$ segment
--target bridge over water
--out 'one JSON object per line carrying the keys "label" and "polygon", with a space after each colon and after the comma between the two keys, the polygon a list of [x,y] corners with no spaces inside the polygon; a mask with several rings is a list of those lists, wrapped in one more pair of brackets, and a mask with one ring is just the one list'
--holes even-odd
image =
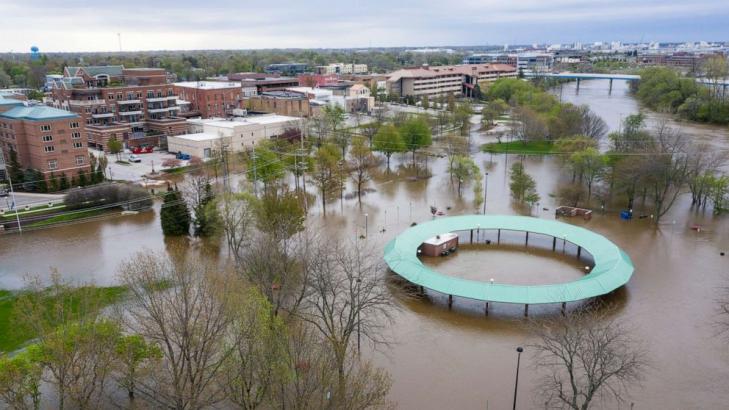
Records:
{"label": "bridge over water", "polygon": [[525,76],[529,78],[552,78],[573,80],[577,80],[577,93],[579,90],[581,80],[609,80],[609,92],[611,93],[614,80],[623,81],[638,81],[641,79],[640,75],[622,74],[598,73],[583,73],[564,72],[560,73],[530,73]]}

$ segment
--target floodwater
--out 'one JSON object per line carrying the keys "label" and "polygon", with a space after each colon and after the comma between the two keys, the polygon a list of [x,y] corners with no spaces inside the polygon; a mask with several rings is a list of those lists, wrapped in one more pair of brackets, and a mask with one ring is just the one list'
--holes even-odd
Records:
{"label": "floodwater", "polygon": [[[729,256],[720,257],[720,252],[729,252],[729,218],[690,209],[690,198],[684,195],[656,229],[645,218],[622,222],[615,212],[597,213],[591,221],[565,220],[605,235],[629,254],[637,270],[627,286],[604,298],[618,307],[614,318],[627,324],[649,350],[652,366],[641,385],[633,387],[625,405],[610,404],[607,408],[629,408],[632,401],[637,409],[725,409],[729,400],[729,348],[713,327],[721,287],[729,285]],[[448,309],[445,295],[428,293],[426,298],[403,299],[391,327],[392,347],[367,353],[394,378],[391,398],[403,409],[509,409],[513,398],[517,346],[527,346],[522,357],[517,408],[523,409],[545,407],[535,393],[538,378],[528,344],[533,341],[523,326],[523,306],[493,304],[485,317],[482,303],[455,298],[453,309]],[[163,240],[156,208],[153,212],[99,222],[91,222],[0,237],[0,288],[20,288],[25,273],[47,275],[52,266],[68,279],[113,284],[117,265],[141,249],[165,250],[170,243]],[[446,159],[429,158],[430,179],[414,179],[406,166],[410,157],[394,158],[391,172],[377,172],[370,186],[376,191],[364,196],[361,209],[355,199],[331,202],[324,218],[319,200],[311,205],[308,222],[316,226],[326,223],[325,232],[350,241],[366,233],[369,242],[378,249],[412,223],[431,219],[430,206],[435,206],[449,215],[474,213],[473,192],[469,185],[459,198],[445,171]],[[520,237],[514,236],[508,246],[478,245],[462,247],[455,255],[430,261],[446,274],[468,278],[521,284],[566,281],[580,277],[580,267],[570,246],[552,253],[550,246],[530,238],[530,248],[524,249]],[[473,131],[472,148],[477,164],[488,173],[486,208],[489,214],[524,214],[530,211],[515,207],[509,199],[508,169],[513,161],[523,161],[528,172],[535,177],[541,201],[530,212],[535,217],[554,219],[555,200],[551,195],[559,184],[560,163],[554,158],[508,156],[476,153],[476,147],[488,139]],[[562,86],[562,99],[589,105],[616,130],[624,117],[641,109],[618,81],[610,95],[605,81],[584,81],[577,96],[573,83]],[[689,135],[723,148],[729,147],[729,133],[726,128],[680,124]],[[558,314],[559,306],[530,307],[531,316]]]}

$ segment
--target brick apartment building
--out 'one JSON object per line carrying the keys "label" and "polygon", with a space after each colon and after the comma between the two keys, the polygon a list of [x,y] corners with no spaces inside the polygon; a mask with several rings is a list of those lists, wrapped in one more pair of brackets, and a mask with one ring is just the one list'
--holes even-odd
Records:
{"label": "brick apartment building", "polygon": [[15,151],[21,168],[38,170],[48,177],[52,173],[59,177],[62,173],[69,176],[88,171],[89,163],[85,125],[80,115],[67,111],[43,105],[26,105],[22,101],[0,97],[0,147],[7,162],[10,157],[10,152]]}
{"label": "brick apartment building", "polygon": [[164,136],[183,134],[187,132],[187,126],[184,118],[179,115],[188,109],[185,101],[179,101],[169,80],[169,76],[164,69],[148,68],[139,68],[127,69],[122,66],[90,66],[88,67],[66,67],[62,79],[54,81],[51,93],[51,103],[54,107],[71,111],[80,115],[85,126],[89,145],[106,150],[109,139],[114,138],[124,141],[127,146],[135,146],[143,144],[164,145]]}
{"label": "brick apartment building", "polygon": [[256,96],[249,97],[241,101],[241,107],[254,112],[273,113],[285,116],[298,117],[310,117],[318,112],[310,102],[309,97],[304,93],[292,91],[268,91]]}
{"label": "brick apartment building", "polygon": [[182,100],[189,102],[189,110],[186,116],[190,117],[197,116],[204,118],[219,117],[225,117],[231,113],[233,109],[238,108],[241,97],[241,85],[239,82],[207,81],[190,81],[186,82],[173,83],[174,91]]}
{"label": "brick apartment building", "polygon": [[426,96],[430,97],[443,96],[451,94],[458,95],[471,96],[477,83],[481,87],[500,78],[517,78],[517,70],[515,66],[500,64],[465,64],[463,65],[439,66],[425,66],[416,68],[402,69],[389,74],[387,81],[387,89],[390,94],[401,97],[410,96],[419,97]]}

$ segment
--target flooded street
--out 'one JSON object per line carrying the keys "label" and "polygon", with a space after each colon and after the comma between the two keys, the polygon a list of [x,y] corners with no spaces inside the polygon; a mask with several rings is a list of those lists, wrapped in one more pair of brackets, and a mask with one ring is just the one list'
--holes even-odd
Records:
{"label": "flooded street", "polygon": [[[615,318],[627,324],[648,347],[652,367],[641,386],[633,388],[624,408],[634,401],[636,409],[725,409],[729,400],[729,348],[713,327],[720,287],[729,285],[729,256],[720,256],[720,252],[729,252],[729,216],[715,217],[708,211],[691,210],[689,196],[683,195],[657,229],[646,220],[621,221],[615,212],[596,213],[592,220],[564,220],[601,233],[631,255],[636,271],[626,287],[605,298],[619,306]],[[391,329],[392,348],[370,353],[377,364],[388,369],[393,378],[392,399],[403,409],[487,409],[510,409],[513,393],[517,346],[525,346],[520,376],[518,409],[543,408],[534,391],[537,381],[529,348],[530,336],[523,328],[522,306],[495,304],[486,318],[480,303],[456,299],[452,312],[447,307],[444,295],[428,294],[428,298],[403,300]],[[0,237],[0,288],[16,289],[22,287],[24,274],[48,275],[52,267],[69,280],[114,284],[117,265],[141,249],[165,250],[167,245],[160,229],[158,204],[153,212]],[[450,215],[476,213],[470,184],[459,199],[446,171],[447,159],[429,158],[430,179],[409,179],[408,156],[393,159],[392,172],[379,171],[369,185],[376,191],[363,197],[361,209],[356,198],[328,204],[325,219],[319,201],[311,205],[308,222],[346,241],[367,233],[368,241],[380,251],[386,242],[413,223],[431,219],[430,205]],[[466,245],[451,257],[427,261],[447,275],[517,284],[536,284],[568,281],[580,278],[582,268],[570,253],[573,249],[552,253],[548,241],[534,240],[526,250],[516,235],[511,246]],[[553,195],[559,182],[560,165],[556,158],[476,153],[476,147],[487,140],[474,131],[471,148],[477,163],[487,175],[486,208],[488,214],[525,214],[530,210],[516,209],[510,200],[508,170],[512,162],[523,160],[527,171],[535,178],[541,202],[531,210],[534,217],[553,219],[556,203]],[[623,82],[615,82],[611,96],[606,81],[583,81],[577,95],[574,82],[562,85],[562,100],[588,105],[616,131],[622,119],[640,109]],[[729,148],[728,128],[679,123],[686,134],[724,150]],[[557,313],[558,305],[530,308],[532,316]],[[651,122],[660,119],[662,115],[650,114]],[[701,224],[701,232],[691,229]]]}

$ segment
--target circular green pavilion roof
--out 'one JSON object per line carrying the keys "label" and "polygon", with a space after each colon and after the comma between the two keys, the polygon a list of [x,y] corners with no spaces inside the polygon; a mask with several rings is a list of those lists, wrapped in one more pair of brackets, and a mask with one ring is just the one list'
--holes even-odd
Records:
{"label": "circular green pavilion roof", "polygon": [[[634,268],[629,256],[616,245],[603,236],[580,227],[556,221],[522,216],[484,215],[468,215],[438,218],[409,228],[387,244],[384,253],[384,258],[390,269],[413,284],[446,294],[483,301],[525,304],[536,304],[570,302],[604,295],[626,284],[632,275]],[[475,230],[480,228],[486,230],[504,230],[528,232],[546,235],[562,239],[581,247],[593,256],[594,266],[590,273],[573,282],[545,285],[529,285],[523,286],[476,281],[447,276],[425,266],[417,256],[417,250],[424,241],[437,235],[450,232]]]}

